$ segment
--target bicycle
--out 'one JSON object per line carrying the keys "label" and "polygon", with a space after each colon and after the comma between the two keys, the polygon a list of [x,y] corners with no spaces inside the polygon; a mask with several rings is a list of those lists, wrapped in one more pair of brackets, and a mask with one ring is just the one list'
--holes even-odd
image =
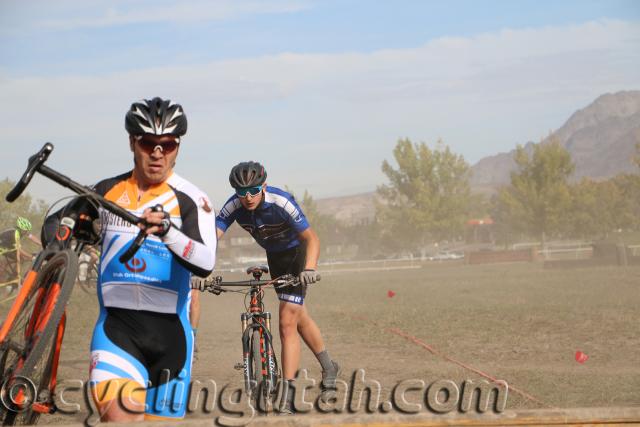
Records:
{"label": "bicycle", "polygon": [[10,254],[17,253],[20,248],[0,248],[0,290],[2,291],[0,294],[0,303],[10,300],[13,297],[11,296],[18,287],[20,283],[20,269],[21,267],[17,261],[10,260]]}
{"label": "bicycle", "polygon": [[[192,288],[218,295],[224,292],[239,292],[249,296],[249,304],[244,303],[246,311],[241,314],[243,357],[241,367],[243,374],[244,389],[253,407],[263,413],[267,413],[271,411],[276,400],[279,381],[281,377],[277,358],[274,351],[271,329],[271,313],[264,310],[263,296],[265,287],[272,285],[276,288],[300,284],[296,276],[286,275],[270,280],[261,280],[262,275],[269,272],[268,266],[260,265],[247,268],[246,273],[253,275],[253,280],[224,282],[221,276],[208,279],[196,279],[192,281]],[[237,287],[248,289],[248,291],[227,289]]]}
{"label": "bicycle", "polygon": [[99,253],[93,248],[89,248],[85,247],[83,251],[79,256],[79,264],[77,281],[76,282],[84,292],[92,295],[96,295],[98,275],[99,277],[98,265]]}
{"label": "bicycle", "polygon": [[23,268],[30,263],[23,258],[17,257],[22,251],[20,241],[17,241],[15,247],[11,248],[0,248],[0,304],[4,303],[11,300],[15,297],[15,292],[21,284]]}
{"label": "bicycle", "polygon": [[[0,392],[0,421],[5,425],[36,423],[41,414],[52,413],[56,410],[53,399],[57,378],[57,369],[66,323],[65,309],[75,283],[78,270],[78,257],[85,245],[95,245],[100,240],[98,207],[103,209],[132,224],[146,224],[143,220],[78,183],[44,165],[54,147],[52,143],[46,143],[39,152],[29,158],[27,169],[11,191],[6,196],[7,202],[13,202],[25,189],[36,172],[71,190],[87,201],[94,209],[91,215],[64,210],[59,221],[54,243],[50,244],[37,255],[0,329],[0,376],[3,382]],[[144,242],[146,234],[142,229],[127,250],[119,259],[123,263],[129,261]]]}

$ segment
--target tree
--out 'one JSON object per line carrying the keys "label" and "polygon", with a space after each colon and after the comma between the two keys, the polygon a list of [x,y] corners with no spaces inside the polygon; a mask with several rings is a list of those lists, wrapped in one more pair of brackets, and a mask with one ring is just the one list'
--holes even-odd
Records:
{"label": "tree", "polygon": [[534,144],[530,154],[523,146],[518,146],[514,158],[518,170],[511,173],[511,185],[500,190],[495,200],[494,216],[502,229],[508,228],[512,232],[519,232],[538,237],[544,242],[547,235],[558,233],[567,228],[566,220],[571,201],[568,180],[574,169],[569,152],[563,148],[557,139],[551,138],[549,142]]}
{"label": "tree", "polygon": [[470,168],[462,156],[453,153],[442,141],[438,141],[437,147],[432,150],[424,143],[414,144],[408,139],[399,139],[392,153],[399,168],[395,169],[386,159],[382,165],[382,170],[390,182],[377,188],[381,202],[376,205],[378,217],[391,244],[395,243],[397,247],[408,249],[425,247],[429,241],[437,241],[454,238],[462,234],[468,215],[470,192],[469,182]]}
{"label": "tree", "polygon": [[616,213],[618,224],[616,228],[640,229],[640,174],[621,174],[611,179],[620,193],[620,200],[619,207]]}
{"label": "tree", "polygon": [[[338,229],[339,226],[335,218],[329,215],[323,214],[318,209],[317,204],[311,195],[306,189],[305,191],[302,200],[297,199],[304,214],[313,230],[317,233],[324,248],[328,244],[335,243],[337,237],[339,233]],[[285,187],[286,191],[296,197],[289,187]]]}
{"label": "tree", "polygon": [[570,220],[569,230],[573,236],[583,238],[605,238],[612,230],[623,228],[628,220],[628,207],[623,196],[623,191],[614,179],[598,182],[586,178],[571,187],[571,209],[567,216]]}

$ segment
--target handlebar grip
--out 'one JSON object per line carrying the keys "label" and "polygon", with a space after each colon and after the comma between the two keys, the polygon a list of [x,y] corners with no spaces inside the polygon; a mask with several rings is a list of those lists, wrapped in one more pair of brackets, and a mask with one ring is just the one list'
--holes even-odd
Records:
{"label": "handlebar grip", "polygon": [[205,280],[207,280],[199,277],[193,276],[192,277],[190,281],[190,288],[193,290],[198,290],[202,292],[204,292],[206,287],[205,286]]}
{"label": "handlebar grip", "polygon": [[136,253],[142,245],[146,238],[146,234],[145,230],[140,230],[134,241],[124,254],[119,257],[119,261],[122,263],[128,262]]}
{"label": "handlebar grip", "polygon": [[39,152],[29,158],[27,168],[20,179],[13,188],[6,196],[6,201],[11,202],[15,201],[20,196],[32,179],[34,174],[39,168],[48,158],[54,147],[52,143],[48,142],[47,141]]}

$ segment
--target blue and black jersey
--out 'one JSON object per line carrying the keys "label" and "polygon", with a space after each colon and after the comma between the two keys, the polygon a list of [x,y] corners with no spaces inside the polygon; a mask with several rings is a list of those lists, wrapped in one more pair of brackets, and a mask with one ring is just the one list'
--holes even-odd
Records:
{"label": "blue and black jersey", "polygon": [[235,220],[243,228],[250,233],[257,243],[268,252],[279,252],[301,245],[297,235],[309,228],[309,224],[304,214],[292,195],[276,187],[266,186],[263,202],[253,211],[246,210],[241,204],[239,197],[235,194],[226,202],[216,218],[216,227],[225,232]]}

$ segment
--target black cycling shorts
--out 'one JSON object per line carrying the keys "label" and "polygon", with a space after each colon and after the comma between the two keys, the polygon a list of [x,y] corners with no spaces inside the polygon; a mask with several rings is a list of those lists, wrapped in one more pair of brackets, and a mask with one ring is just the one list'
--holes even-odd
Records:
{"label": "black cycling shorts", "polygon": [[177,314],[158,313],[147,311],[142,311],[111,307],[106,307],[107,315],[103,325],[105,335],[112,343],[137,360],[147,369],[149,379],[155,387],[165,383],[177,377],[187,362],[187,338],[183,327]]}
{"label": "black cycling shorts", "polygon": [[[306,258],[306,251],[299,245],[292,248],[279,252],[267,252],[267,259],[270,272],[271,278],[276,278],[286,274],[290,274],[297,276],[304,270]],[[295,286],[289,286],[277,289],[276,290],[279,299],[282,301],[303,305],[306,294],[306,285],[299,284]]]}
{"label": "black cycling shorts", "polygon": [[108,383],[112,380],[123,380],[138,383],[136,390],[145,390],[145,414],[173,418],[183,418],[186,412],[191,371],[193,337],[188,321],[173,313],[160,313],[111,307],[102,307],[94,332],[91,347],[92,358],[90,372],[90,379],[92,386],[99,390],[102,385],[109,391]]}

